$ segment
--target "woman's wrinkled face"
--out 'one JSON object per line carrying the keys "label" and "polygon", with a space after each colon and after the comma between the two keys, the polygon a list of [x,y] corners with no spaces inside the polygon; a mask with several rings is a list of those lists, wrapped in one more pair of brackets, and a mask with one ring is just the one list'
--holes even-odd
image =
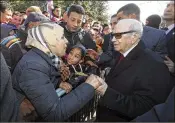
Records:
{"label": "woman's wrinkled face", "polygon": [[79,64],[82,58],[81,51],[81,49],[77,48],[75,48],[71,50],[68,55],[67,59],[67,63],[70,65],[75,65]]}
{"label": "woman's wrinkled face", "polygon": [[57,39],[58,42],[56,44],[56,52],[55,50],[56,55],[60,57],[64,56],[66,52],[67,46],[68,41],[67,40],[64,36],[64,35],[60,38],[62,39]]}

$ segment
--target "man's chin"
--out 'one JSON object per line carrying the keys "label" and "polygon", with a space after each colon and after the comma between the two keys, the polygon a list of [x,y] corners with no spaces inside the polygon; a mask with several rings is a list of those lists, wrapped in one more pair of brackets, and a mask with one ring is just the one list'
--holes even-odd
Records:
{"label": "man's chin", "polygon": [[79,30],[73,30],[72,28],[71,32],[77,32]]}

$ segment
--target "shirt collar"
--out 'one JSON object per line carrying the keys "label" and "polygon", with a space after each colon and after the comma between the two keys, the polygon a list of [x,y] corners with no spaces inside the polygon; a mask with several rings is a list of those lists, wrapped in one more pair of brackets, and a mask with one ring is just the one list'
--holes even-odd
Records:
{"label": "shirt collar", "polygon": [[175,28],[175,24],[170,25],[168,26],[168,30],[171,30],[174,26]]}
{"label": "shirt collar", "polygon": [[170,25],[168,27],[168,31],[167,29],[166,34],[172,30],[175,26],[175,24]]}
{"label": "shirt collar", "polygon": [[123,54],[124,58],[125,57],[129,54],[129,51],[130,53],[132,49],[136,47],[138,43],[134,45],[129,49],[129,50],[124,53]]}

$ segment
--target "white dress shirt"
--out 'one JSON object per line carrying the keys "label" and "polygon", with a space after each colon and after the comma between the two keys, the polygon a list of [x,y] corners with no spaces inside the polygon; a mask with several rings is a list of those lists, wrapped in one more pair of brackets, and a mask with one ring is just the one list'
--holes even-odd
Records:
{"label": "white dress shirt", "polygon": [[175,24],[171,24],[173,25],[168,26],[168,30],[166,32],[167,35],[175,26]]}

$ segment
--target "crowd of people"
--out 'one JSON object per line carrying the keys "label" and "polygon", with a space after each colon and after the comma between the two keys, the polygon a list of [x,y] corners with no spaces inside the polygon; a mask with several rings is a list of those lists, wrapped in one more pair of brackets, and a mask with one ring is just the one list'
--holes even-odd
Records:
{"label": "crowd of people", "polygon": [[[100,99],[96,111],[96,122],[127,122],[131,121],[140,122],[149,121],[154,122],[162,121],[166,122],[171,121],[175,121],[174,114],[175,67],[174,32],[175,27],[174,22],[174,1],[170,1],[164,11],[162,19],[159,15],[150,15],[146,20],[145,26],[140,20],[141,13],[139,7],[133,3],[129,3],[121,7],[115,14],[111,16],[109,24],[102,24],[102,22],[96,21],[86,17],[86,10],[80,5],[74,4],[70,6],[61,14],[61,7],[57,6],[52,7],[50,6],[48,11],[43,11],[37,6],[31,6],[24,12],[14,11],[10,4],[5,1],[0,1],[0,5],[1,17],[0,21],[1,25],[1,76],[0,117],[0,121],[65,121],[85,106],[95,95],[99,95]],[[61,90],[65,92],[60,96]],[[164,22],[164,27],[160,26]]]}

